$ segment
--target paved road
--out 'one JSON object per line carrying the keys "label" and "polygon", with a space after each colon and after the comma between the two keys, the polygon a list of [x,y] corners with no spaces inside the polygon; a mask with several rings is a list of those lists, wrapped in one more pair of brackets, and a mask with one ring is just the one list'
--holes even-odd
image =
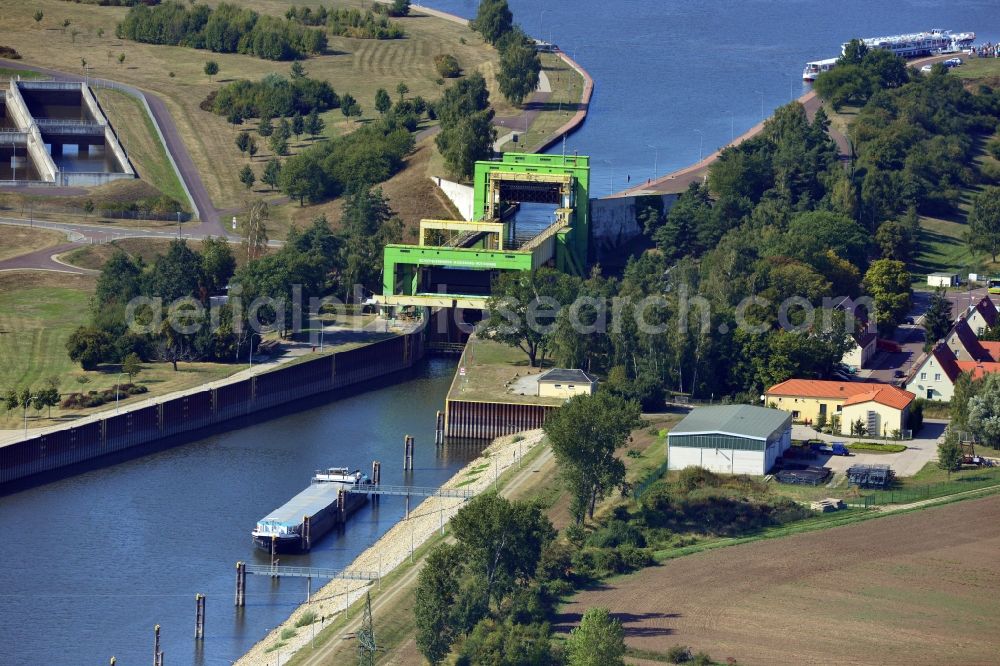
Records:
{"label": "paved road", "polygon": [[[190,230],[206,235],[226,237],[232,236],[220,222],[220,211],[213,204],[186,147],[181,139],[174,121],[163,100],[157,95],[126,84],[111,82],[119,89],[138,98],[145,99],[153,116],[153,120],[160,129],[168,151],[194,203],[201,223]],[[38,71],[57,80],[83,82],[87,79],[79,75],[14,61],[0,60],[0,64],[9,69]]]}

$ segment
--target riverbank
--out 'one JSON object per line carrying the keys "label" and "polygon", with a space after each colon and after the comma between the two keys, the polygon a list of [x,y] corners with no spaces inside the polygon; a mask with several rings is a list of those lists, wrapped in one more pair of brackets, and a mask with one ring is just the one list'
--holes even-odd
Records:
{"label": "riverbank", "polygon": [[[744,142],[755,137],[763,130],[768,119],[764,119],[725,145],[691,165],[614,193],[603,198],[610,199],[659,194],[678,194],[684,191],[694,182],[704,182],[707,178],[709,169],[725,149],[738,146]],[[810,121],[824,102],[813,89],[794,100],[804,106]],[[849,141],[846,135],[831,125],[829,133],[843,156],[848,156],[850,148]],[[909,62],[907,66],[918,68],[925,64],[939,62],[953,56],[944,55],[917,59]]]}
{"label": "riverbank", "polygon": [[[300,627],[295,627],[310,612],[323,627],[359,600],[371,586],[378,586],[379,582],[333,580],[318,591],[311,600],[298,607],[286,621],[273,629],[245,655],[236,662],[238,666],[281,666],[311,643],[314,627],[307,623]],[[408,517],[395,525],[373,545],[356,558],[346,571],[378,571],[383,578],[411,558],[413,552],[442,529],[463,504],[462,500],[450,498],[428,498],[416,507]],[[490,489],[502,473],[519,465],[522,458],[543,442],[543,431],[537,430],[498,439],[444,484],[441,488],[460,488],[479,494]],[[386,496],[382,502],[394,500]]]}

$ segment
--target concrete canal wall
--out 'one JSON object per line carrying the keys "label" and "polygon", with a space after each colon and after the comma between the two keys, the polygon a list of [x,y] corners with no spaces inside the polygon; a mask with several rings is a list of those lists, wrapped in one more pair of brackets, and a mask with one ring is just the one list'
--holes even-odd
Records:
{"label": "concrete canal wall", "polygon": [[197,431],[249,416],[261,411],[340,389],[359,386],[369,381],[411,368],[424,357],[423,333],[417,332],[284,367],[119,414],[110,413],[102,418],[77,426],[72,425],[0,448],[0,491],[9,489],[8,484],[30,485],[33,477],[61,471],[72,473],[71,466],[107,457],[125,454],[155,443],[181,443]]}

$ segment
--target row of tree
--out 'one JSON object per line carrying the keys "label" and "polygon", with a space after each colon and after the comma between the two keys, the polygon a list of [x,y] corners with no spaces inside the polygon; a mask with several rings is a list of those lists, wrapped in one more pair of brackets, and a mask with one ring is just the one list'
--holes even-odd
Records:
{"label": "row of tree", "polygon": [[221,3],[214,8],[199,3],[188,7],[174,0],[169,0],[158,6],[134,5],[115,29],[119,38],[154,44],[178,45],[224,53],[243,53],[270,60],[292,60],[323,52],[328,44],[325,31],[304,27],[298,23],[258,13],[235,4]]}
{"label": "row of tree", "polygon": [[287,10],[285,15],[287,19],[309,26],[326,26],[332,35],[360,39],[400,39],[405,37],[405,32],[399,24],[389,20],[388,16],[391,11],[393,16],[406,15],[409,11],[409,2],[401,1],[391,5],[377,4],[375,10],[369,9],[362,11],[356,8],[329,9],[322,4],[314,9],[307,6],[301,7],[293,6]]}
{"label": "row of tree", "polygon": [[495,46],[500,56],[499,69],[497,73],[497,81],[501,92],[508,101],[519,106],[526,97],[535,91],[538,85],[541,68],[541,62],[534,42],[520,26],[514,24],[513,15],[506,0],[481,0],[476,17],[470,23],[470,27],[481,34],[486,42]]}

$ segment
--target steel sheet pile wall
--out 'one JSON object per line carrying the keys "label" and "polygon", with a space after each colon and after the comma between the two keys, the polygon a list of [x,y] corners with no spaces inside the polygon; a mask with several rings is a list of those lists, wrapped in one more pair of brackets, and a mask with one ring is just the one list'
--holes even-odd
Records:
{"label": "steel sheet pile wall", "polygon": [[112,413],[97,421],[75,427],[67,427],[0,448],[0,485],[21,479],[197,430],[307,397],[350,386],[409,368],[424,356],[422,333],[414,333],[284,367],[239,381],[185,395],[153,405],[117,414]]}
{"label": "steel sheet pile wall", "polygon": [[541,428],[548,414],[557,408],[550,406],[510,403],[474,402],[455,400],[448,400],[446,412],[445,435],[449,438],[486,440],[526,430]]}

